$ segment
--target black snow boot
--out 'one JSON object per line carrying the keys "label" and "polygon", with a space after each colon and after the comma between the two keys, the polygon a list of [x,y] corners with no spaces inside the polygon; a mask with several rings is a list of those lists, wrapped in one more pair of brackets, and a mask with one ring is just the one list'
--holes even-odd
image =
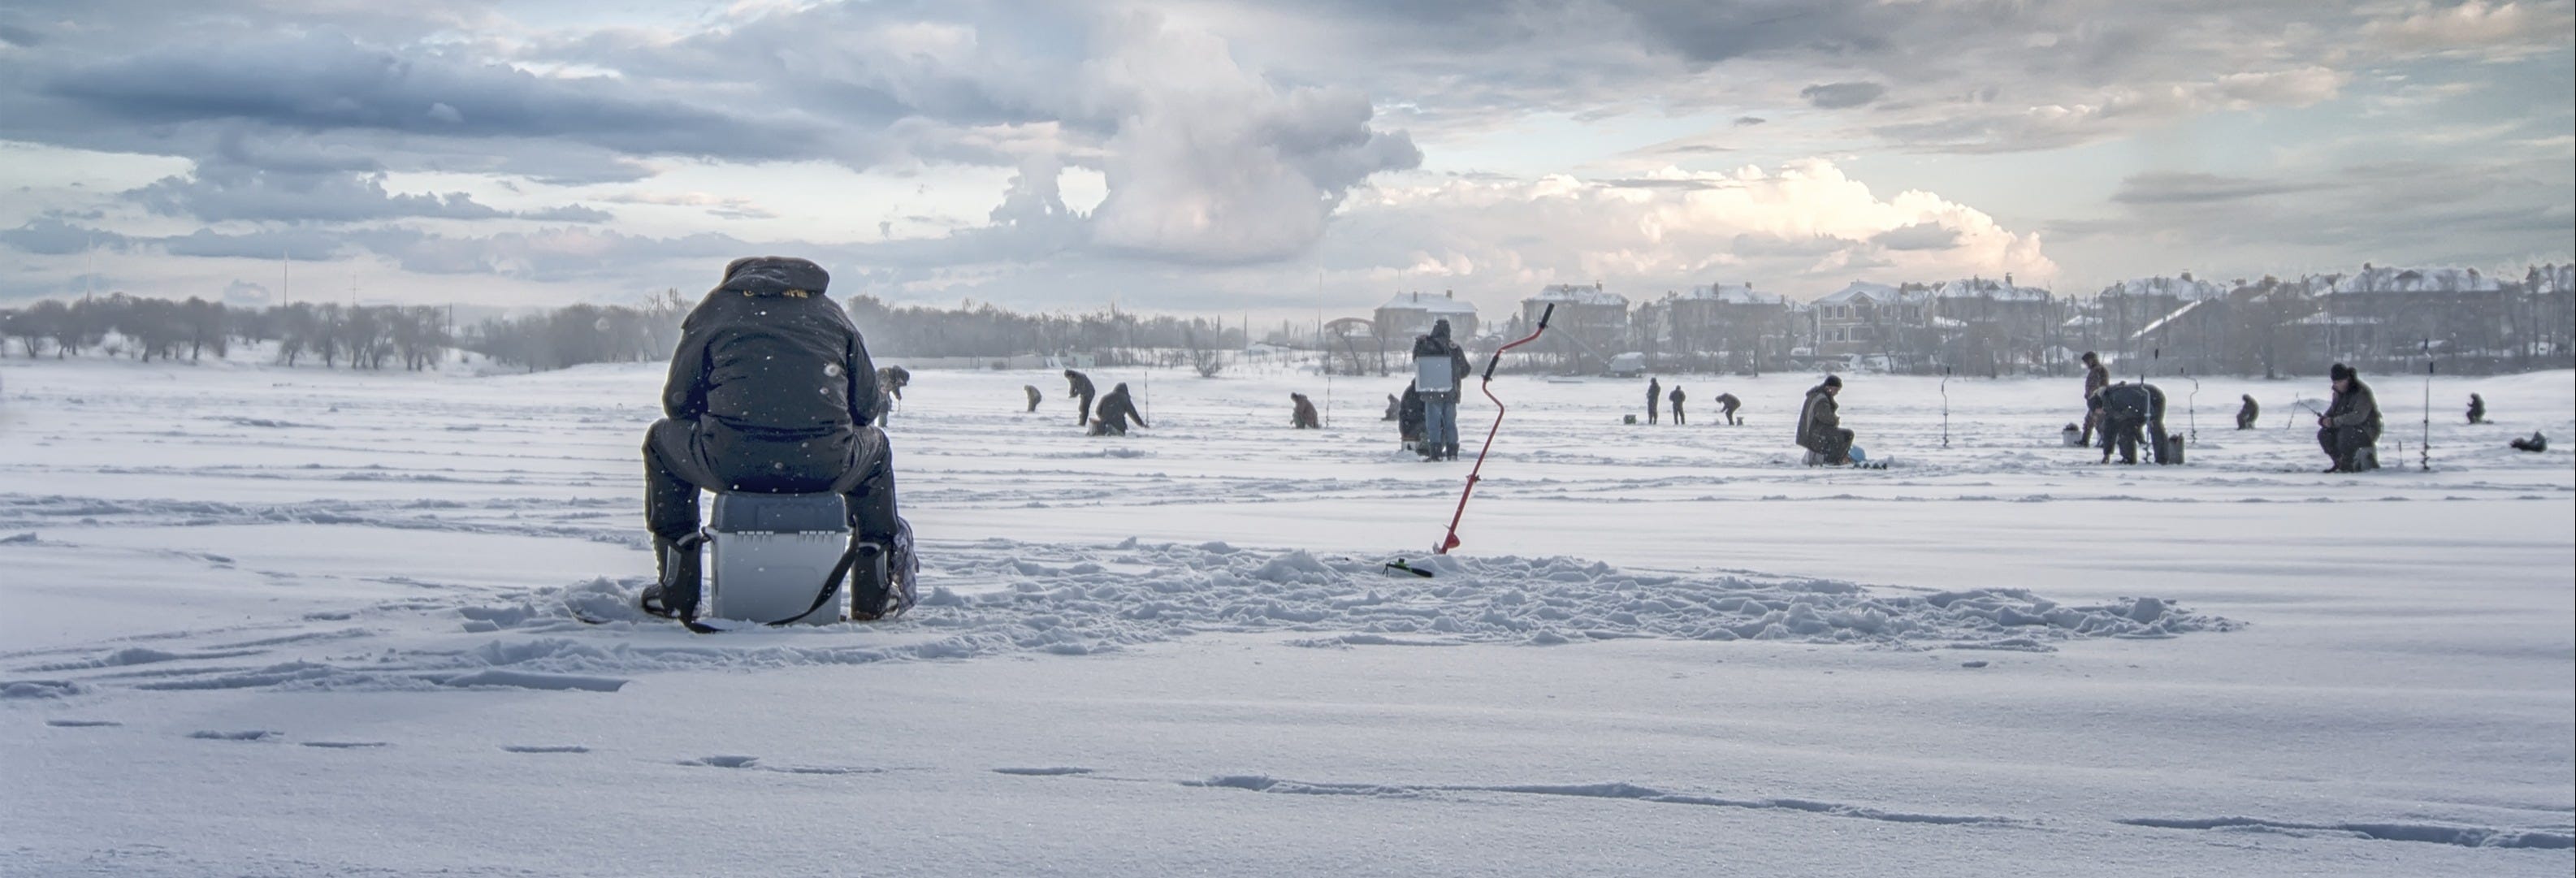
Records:
{"label": "black snow boot", "polygon": [[702,589],[701,548],[704,537],[693,534],[677,541],[657,537],[654,542],[657,559],[658,582],[646,588],[639,601],[640,608],[650,614],[685,620],[695,620]]}
{"label": "black snow boot", "polygon": [[891,551],[884,542],[862,541],[854,544],[855,555],[848,577],[850,593],[850,607],[848,618],[853,621],[874,621],[887,617],[891,611],[897,611],[895,605],[896,591],[892,577]]}

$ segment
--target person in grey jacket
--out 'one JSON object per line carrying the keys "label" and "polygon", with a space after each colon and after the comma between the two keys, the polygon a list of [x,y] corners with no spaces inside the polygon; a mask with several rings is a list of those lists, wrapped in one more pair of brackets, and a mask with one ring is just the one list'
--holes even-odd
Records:
{"label": "person in grey jacket", "polygon": [[2327,410],[2318,417],[2318,441],[2333,463],[2325,472],[2355,472],[2378,468],[2375,454],[2362,454],[2366,450],[2373,448],[2382,431],[2382,418],[2371,389],[2358,378],[2356,369],[2337,362],[2330,369],[2329,375],[2334,394]]}
{"label": "person in grey jacket", "polygon": [[2259,407],[2254,399],[2248,394],[2242,396],[2242,405],[2236,416],[2237,429],[2242,430],[2253,429],[2259,416]]}
{"label": "person in grey jacket", "polygon": [[[2086,368],[2084,392],[2088,408],[2086,419],[2083,423],[2083,443],[2090,445],[2099,426],[2096,410],[2092,406],[2093,395],[2111,382],[2107,368],[2101,361],[2097,352],[2088,351],[2081,355],[2081,361]],[[2107,451],[2108,441],[2106,436],[2105,447]]]}
{"label": "person in grey jacket", "polygon": [[[751,257],[729,263],[720,282],[685,318],[662,398],[666,416],[649,427],[644,445],[646,521],[654,539],[659,575],[642,600],[647,611],[693,619],[701,588],[699,491],[766,493],[841,493],[858,540],[894,548],[899,524],[890,447],[884,433],[872,425],[881,404],[879,378],[860,335],[841,308],[824,296],[830,276],[812,261],[785,257]],[[853,596],[884,595],[885,583],[854,582]]]}
{"label": "person in grey jacket", "polygon": [[1071,369],[1065,369],[1063,373],[1069,384],[1068,394],[1076,398],[1078,405],[1077,425],[1087,424],[1091,422],[1096,391],[1095,387],[1089,378],[1084,373]]}

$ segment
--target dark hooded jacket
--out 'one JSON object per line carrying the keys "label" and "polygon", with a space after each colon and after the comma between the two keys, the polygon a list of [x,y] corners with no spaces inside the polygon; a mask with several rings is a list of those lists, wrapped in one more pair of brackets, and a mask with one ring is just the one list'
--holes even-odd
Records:
{"label": "dark hooded jacket", "polygon": [[1068,395],[1074,397],[1092,397],[1096,395],[1096,390],[1093,384],[1085,374],[1068,368],[1064,373],[1069,385]]}
{"label": "dark hooded jacket", "polygon": [[1839,438],[1835,434],[1839,428],[1838,405],[1833,396],[1826,392],[1826,385],[1819,384],[1807,392],[1795,435],[1795,445],[1813,450],[1824,450]]}
{"label": "dark hooded jacket", "polygon": [[2383,423],[2373,392],[2362,380],[2356,376],[2347,380],[2345,390],[2336,393],[2324,414],[2327,428],[2361,428],[2366,441],[2375,442],[2381,434]]}
{"label": "dark hooded jacket", "polygon": [[2165,397],[2159,388],[2151,385],[2122,382],[2099,389],[2088,397],[2092,408],[2101,410],[2105,419],[2133,420],[2161,425],[2165,407]]}
{"label": "dark hooded jacket", "polygon": [[1430,333],[1416,338],[1413,351],[1415,360],[1446,356],[1451,361],[1451,378],[1447,387],[1419,388],[1422,393],[1446,393],[1453,401],[1458,397],[1470,366],[1463,348],[1451,339],[1449,325],[1445,319],[1436,321]]}
{"label": "dark hooded jacket", "polygon": [[726,269],[726,279],[685,318],[662,399],[668,417],[696,421],[715,454],[730,442],[793,443],[846,439],[875,418],[880,404],[878,377],[858,331],[839,307],[824,295],[829,275],[809,260],[777,257],[738,259]]}
{"label": "dark hooded jacket", "polygon": [[1127,428],[1127,421],[1131,419],[1139,426],[1151,427],[1134,406],[1126,384],[1120,382],[1107,394],[1101,397],[1095,410],[1095,417],[1113,432],[1123,434]]}

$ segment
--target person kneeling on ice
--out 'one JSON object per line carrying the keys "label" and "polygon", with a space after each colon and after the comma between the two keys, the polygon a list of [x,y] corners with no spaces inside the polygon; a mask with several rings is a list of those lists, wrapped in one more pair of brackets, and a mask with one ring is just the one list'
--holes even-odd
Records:
{"label": "person kneeling on ice", "polygon": [[1807,392],[1795,436],[1796,444],[1812,452],[1811,461],[1840,467],[1850,464],[1849,452],[1855,439],[1854,432],[1839,426],[1837,395],[1844,384],[1838,376],[1828,375],[1821,383]]}
{"label": "person kneeling on ice", "polygon": [[2152,441],[2149,447],[2152,458],[2159,464],[2168,462],[2167,449],[2168,436],[2162,421],[2165,410],[2165,398],[2160,389],[2152,385],[2130,383],[2124,381],[2097,389],[2087,398],[2091,416],[2099,426],[2102,437],[2102,463],[2108,463],[2115,446],[2125,464],[2137,464],[2142,427]]}
{"label": "person kneeling on ice", "polygon": [[1127,421],[1132,418],[1139,427],[1150,427],[1133,404],[1128,387],[1125,383],[1118,383],[1112,391],[1100,398],[1095,410],[1096,418],[1092,421],[1087,436],[1126,435],[1128,428]]}
{"label": "person kneeling on ice", "polygon": [[2334,395],[2326,411],[2318,417],[2318,441],[2333,463],[2325,472],[2357,472],[2378,468],[2374,446],[2382,431],[2382,418],[2371,389],[2358,378],[2356,369],[2337,362],[2330,367],[2329,375]]}
{"label": "person kneeling on ice", "polygon": [[1301,393],[1292,393],[1292,427],[1296,429],[1320,429],[1320,420],[1317,410],[1308,397]]}
{"label": "person kneeling on ice", "polygon": [[[841,308],[824,295],[830,277],[821,267],[803,258],[773,257],[740,258],[727,265],[721,282],[685,318],[662,398],[667,417],[649,427],[645,443],[645,513],[655,546],[659,578],[641,597],[645,611],[685,619],[695,619],[701,593],[699,490],[744,494],[840,493],[857,544],[890,553],[902,547],[890,448],[884,431],[872,426],[882,402],[879,379],[860,335]],[[892,582],[869,582],[893,566],[853,565],[852,616],[871,619],[900,608],[889,606],[899,595]]]}

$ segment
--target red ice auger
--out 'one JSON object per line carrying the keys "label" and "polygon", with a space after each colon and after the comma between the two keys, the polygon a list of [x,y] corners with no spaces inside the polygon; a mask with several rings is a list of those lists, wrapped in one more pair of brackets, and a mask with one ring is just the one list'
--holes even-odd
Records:
{"label": "red ice auger", "polygon": [[1497,407],[1497,413],[1476,462],[1466,480],[1466,484],[1444,540],[1435,550],[1435,554],[1444,554],[1462,544],[1457,535],[1457,528],[1465,507],[1480,477],[1481,466],[1490,450],[1505,412],[1505,405],[1490,391],[1490,383],[1502,353],[1536,339],[1545,331],[1554,307],[1552,302],[1545,309],[1533,332],[1525,337],[1501,346],[1491,356],[1483,373],[1480,389]]}

